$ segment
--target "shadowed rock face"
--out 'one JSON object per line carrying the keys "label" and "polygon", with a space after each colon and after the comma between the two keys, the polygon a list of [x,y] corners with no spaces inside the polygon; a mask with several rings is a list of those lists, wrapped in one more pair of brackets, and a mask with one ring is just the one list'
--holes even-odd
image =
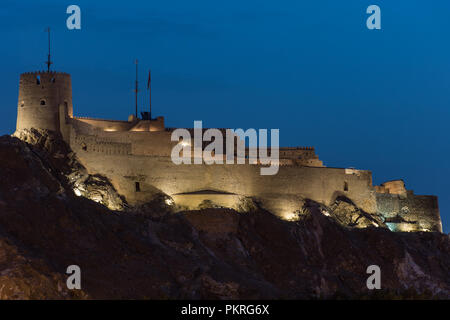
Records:
{"label": "shadowed rock face", "polygon": [[31,148],[29,151],[33,153],[41,162],[44,167],[53,174],[56,179],[67,189],[72,189],[76,195],[85,197],[94,201],[102,204],[112,210],[122,210],[127,207],[126,201],[118,195],[111,183],[106,178],[99,175],[88,174],[87,170],[77,159],[75,155],[67,144],[62,140],[60,136],[51,132],[44,130],[38,130],[33,128],[16,131],[15,136],[29,144]]}
{"label": "shadowed rock face", "polygon": [[[329,217],[322,213],[320,206],[310,206],[310,212],[295,222],[282,221],[267,211],[256,209],[243,213],[221,208],[205,209],[174,214],[164,203],[164,198],[142,207],[129,209],[107,180],[99,176],[90,176],[79,165],[71,151],[56,136],[30,135],[30,145],[18,139],[7,136],[0,137],[0,282],[0,299],[112,298],[188,299],[207,298],[217,299],[328,298],[337,297],[360,298],[375,295],[366,288],[366,268],[373,264],[380,266],[382,293],[377,293],[375,297],[419,297],[450,298],[450,241],[448,235],[436,233],[394,233],[382,228],[369,227],[364,229],[350,228],[340,225],[363,221],[369,225],[377,219],[357,211],[351,220],[336,222],[345,218],[344,211],[356,211],[348,204],[338,203]],[[66,267],[74,264],[79,265],[82,272],[82,291],[71,291],[66,288]],[[94,194],[100,197],[92,200],[74,195],[74,181],[83,182],[87,196]]]}

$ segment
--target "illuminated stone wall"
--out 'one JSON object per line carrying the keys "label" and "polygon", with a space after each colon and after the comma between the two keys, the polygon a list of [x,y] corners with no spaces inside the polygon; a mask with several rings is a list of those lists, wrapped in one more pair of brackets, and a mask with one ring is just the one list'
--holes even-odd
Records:
{"label": "illuminated stone wall", "polygon": [[107,120],[99,119],[84,117],[74,117],[73,123],[76,124],[77,128],[82,129],[86,133],[95,134],[100,131],[126,131],[131,130],[132,126],[136,124],[136,121],[132,122],[125,121],[111,120]]}
{"label": "illuminated stone wall", "polygon": [[442,232],[442,226],[438,204],[437,196],[416,195],[411,191],[407,191],[406,195],[382,193],[377,193],[377,211],[384,216],[389,227],[394,231],[437,231]]}
{"label": "illuminated stone wall", "polygon": [[[101,174],[109,178],[117,190],[132,204],[139,204],[150,200],[158,193],[162,192],[170,196],[181,205],[191,208],[199,205],[205,200],[228,207],[238,208],[242,199],[254,198],[270,211],[288,220],[302,207],[305,199],[311,199],[330,206],[338,196],[344,196],[352,200],[356,206],[369,213],[381,212],[392,228],[401,231],[442,231],[437,200],[435,196],[418,196],[405,189],[403,181],[397,179],[373,188],[371,172],[355,169],[325,168],[311,147],[280,148],[280,165],[278,173],[272,176],[261,176],[260,165],[217,164],[211,165],[175,165],[170,157],[175,142],[170,139],[173,128],[164,128],[164,117],[148,120],[140,120],[131,115],[128,121],[107,120],[77,117],[73,117],[73,111],[70,75],[56,72],[36,72],[21,74],[18,104],[17,130],[32,128],[59,131],[91,174]],[[193,129],[188,129],[192,135]]]}
{"label": "illuminated stone wall", "polygon": [[379,186],[375,186],[377,192],[380,193],[394,194],[401,195],[406,195],[407,191],[403,180],[394,180],[383,183]]}
{"label": "illuminated stone wall", "polygon": [[[73,138],[72,147],[77,153],[80,159],[90,172],[103,174],[109,178],[120,193],[124,195],[130,203],[137,203],[147,201],[153,197],[155,193],[160,191],[172,196],[182,193],[194,192],[204,190],[212,190],[235,194],[244,197],[251,197],[259,199],[266,208],[281,216],[291,215],[295,211],[300,209],[302,205],[302,199],[307,198],[329,205],[340,195],[345,195],[351,199],[364,210],[371,213],[376,212],[376,202],[375,193],[371,184],[371,172],[356,170],[349,173],[345,169],[317,167],[291,166],[280,166],[278,174],[271,176],[261,176],[259,165],[205,165],[175,165],[168,156],[153,156],[134,154],[134,150],[139,148],[132,143],[131,154],[126,154],[114,152],[96,152],[97,144],[88,144],[87,149],[83,151],[83,144],[88,140]],[[156,148],[146,137],[141,143],[147,142],[147,148]],[[212,196],[205,195],[204,198],[213,201]],[[192,203],[200,201],[197,195]],[[139,191],[135,191],[137,181],[139,185]],[[189,202],[184,195],[184,203]],[[132,140],[136,141],[136,137],[132,135]]]}
{"label": "illuminated stone wall", "polygon": [[[148,201],[161,191],[173,198],[177,204],[192,209],[203,201],[208,200],[218,205],[238,209],[243,198],[250,197],[258,200],[267,209],[275,214],[288,219],[294,216],[295,211],[300,210],[306,197],[330,206],[338,196],[344,196],[350,199],[363,210],[369,213],[381,213],[386,219],[394,231],[438,231],[442,230],[436,196],[416,196],[410,191],[406,197],[406,189],[402,180],[388,182],[376,188],[372,186],[372,176],[370,171],[351,169],[299,166],[290,160],[280,167],[278,174],[271,176],[261,176],[259,165],[183,165],[174,165],[170,158],[171,149],[176,142],[170,142],[170,131],[152,132],[106,132],[102,130],[95,136],[78,134],[72,129],[71,146],[91,173],[99,173],[108,177],[117,189],[132,205]],[[203,193],[195,193],[203,190],[223,191],[223,195]],[[139,191],[135,190],[138,182]]]}

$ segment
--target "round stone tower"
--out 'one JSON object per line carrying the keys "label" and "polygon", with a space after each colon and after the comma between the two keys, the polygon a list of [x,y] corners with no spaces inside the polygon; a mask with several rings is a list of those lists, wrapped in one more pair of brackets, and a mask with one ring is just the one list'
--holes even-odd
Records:
{"label": "round stone tower", "polygon": [[42,129],[46,129],[56,131],[60,131],[60,106],[68,116],[73,117],[72,95],[71,80],[70,74],[51,71],[37,71],[39,72],[22,73],[20,77],[18,108],[16,130],[33,128]]}

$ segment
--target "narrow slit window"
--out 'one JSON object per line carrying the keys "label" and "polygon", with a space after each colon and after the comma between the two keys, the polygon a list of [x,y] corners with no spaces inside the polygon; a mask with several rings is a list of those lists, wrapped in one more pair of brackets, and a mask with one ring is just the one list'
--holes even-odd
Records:
{"label": "narrow slit window", "polygon": [[348,182],[344,182],[344,191],[348,191],[349,190],[348,186]]}
{"label": "narrow slit window", "polygon": [[135,182],[135,190],[136,192],[140,192],[141,191],[140,187],[140,183],[139,182]]}

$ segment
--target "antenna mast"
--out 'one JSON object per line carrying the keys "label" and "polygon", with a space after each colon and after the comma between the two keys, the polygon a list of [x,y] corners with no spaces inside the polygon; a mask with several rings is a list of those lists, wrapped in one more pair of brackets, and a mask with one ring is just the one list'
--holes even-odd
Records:
{"label": "antenna mast", "polygon": [[151,102],[151,68],[149,71],[148,83],[147,87],[149,91],[149,120],[151,120],[152,119],[151,114],[152,109],[151,104],[152,100]]}
{"label": "antenna mast", "polygon": [[136,58],[135,62],[136,66],[136,72],[135,89],[135,115],[137,119],[138,117],[138,61]]}
{"label": "antenna mast", "polygon": [[46,30],[47,33],[48,31],[48,59],[46,63],[47,65],[47,71],[50,72],[50,65],[52,64],[51,59],[51,53],[50,48],[51,50],[50,43],[50,29],[49,26]]}

